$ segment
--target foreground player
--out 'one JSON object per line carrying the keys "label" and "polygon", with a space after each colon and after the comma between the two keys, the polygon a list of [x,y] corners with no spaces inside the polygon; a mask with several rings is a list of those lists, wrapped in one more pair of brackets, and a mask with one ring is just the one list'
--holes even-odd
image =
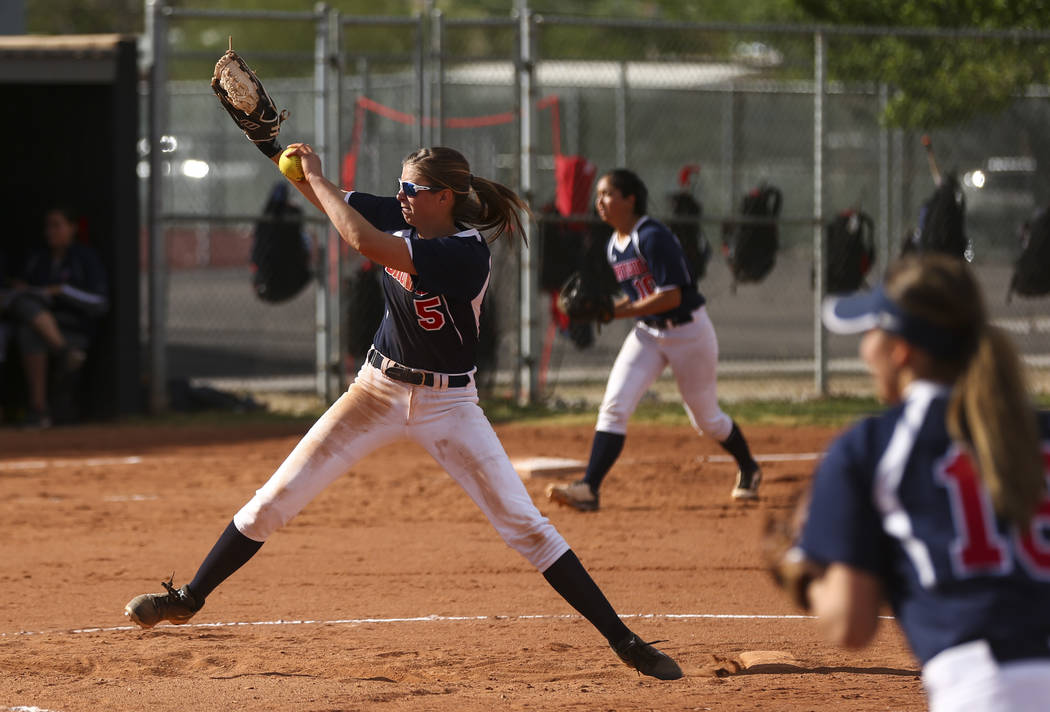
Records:
{"label": "foreground player", "polygon": [[884,288],[826,303],[824,321],[830,330],[842,333],[865,332],[859,347],[881,399],[892,405],[885,413],[861,421],[834,442],[815,476],[807,521],[791,561],[808,565],[797,591],[819,617],[832,642],[849,647],[861,647],[873,638],[882,601],[888,601],[922,666],[922,676],[932,712],[971,710],[993,712],[1046,710],[1050,704],[1050,503],[1047,493],[1047,464],[1050,460],[1050,418],[1032,411],[1021,374],[1022,364],[1008,338],[989,323],[976,280],[963,260],[931,254],[904,258],[890,268]]}
{"label": "foreground player", "polygon": [[329,484],[378,447],[400,440],[414,440],[429,452],[466,491],[504,539],[540,571],[552,587],[603,634],[622,661],[642,673],[662,679],[679,679],[682,671],[672,659],[640,639],[625,626],[560,534],[536,509],[479,405],[474,378],[480,307],[490,280],[490,248],[476,228],[521,235],[521,199],[505,186],[473,175],[463,155],[450,148],[419,149],[403,161],[396,199],[342,191],[322,175],[320,159],[310,146],[301,144],[294,149],[301,158],[307,182],[293,183],[329,218],[344,240],[363,256],[385,267],[382,284],[388,308],[364,365],[349,388],[314,425],[270,479],[233,518],[190,583],[179,588],[165,582],[167,593],[141,595],[129,602],[124,612],[137,624],[148,629],[163,620],[184,624],[199,610],[212,590],[251,558],[273,532],[286,523]]}
{"label": "foreground player", "polygon": [[603,176],[597,184],[596,208],[601,219],[615,230],[607,245],[607,255],[624,296],[614,306],[614,318],[636,318],[636,325],[626,338],[609,375],[584,479],[571,484],[551,485],[547,493],[552,500],[585,512],[599,509],[599,487],[623,449],[628,421],[648,388],[669,364],[694,428],[715,438],[735,459],[739,467],[732,497],[739,499],[756,499],[761,473],[739,428],[720,408],[717,399],[718,339],[679,242],[667,227],[647,215],[647,188],[635,173],[619,168]]}

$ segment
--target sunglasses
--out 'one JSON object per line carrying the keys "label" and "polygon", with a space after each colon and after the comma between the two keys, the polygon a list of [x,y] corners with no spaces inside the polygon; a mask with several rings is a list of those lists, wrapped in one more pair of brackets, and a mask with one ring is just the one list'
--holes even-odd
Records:
{"label": "sunglasses", "polygon": [[436,190],[436,187],[419,185],[409,181],[403,181],[399,179],[397,182],[398,184],[399,190],[403,190],[407,197],[415,197],[419,191],[427,191]]}

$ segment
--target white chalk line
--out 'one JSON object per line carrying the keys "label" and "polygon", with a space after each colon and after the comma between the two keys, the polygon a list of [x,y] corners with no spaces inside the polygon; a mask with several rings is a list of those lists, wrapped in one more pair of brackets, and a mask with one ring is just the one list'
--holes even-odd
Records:
{"label": "white chalk line", "polygon": [[[309,619],[229,622],[191,623],[177,626],[165,625],[161,628],[205,629],[280,626],[333,625],[391,624],[450,622],[489,622],[523,620],[559,620],[582,619],[580,615],[569,614],[445,616],[436,614],[416,617],[321,619]],[[640,613],[619,615],[620,619],[706,620],[815,620],[815,616],[797,614],[726,614],[684,613]],[[0,638],[14,637],[58,635],[73,635],[127,631],[143,631],[141,627],[134,625],[81,628],[68,630],[22,631],[0,634]],[[893,616],[880,616],[891,621]]]}
{"label": "white chalk line", "polygon": [[[754,455],[754,459],[759,462],[784,462],[815,461],[823,458],[823,453],[781,453],[779,454],[758,454]],[[708,456],[698,456],[696,459],[701,462],[722,463],[736,462],[730,455],[710,455]]]}
{"label": "white chalk line", "polygon": [[158,500],[159,496],[155,495],[137,494],[132,494],[128,495],[116,495],[104,496],[102,499],[107,502],[137,502]]}
{"label": "white chalk line", "polygon": [[138,456],[122,457],[78,458],[59,459],[0,461],[0,471],[36,470],[67,467],[96,467],[122,465],[132,465],[142,463],[143,459]]}
{"label": "white chalk line", "polygon": [[34,706],[16,706],[10,707],[0,708],[0,712],[54,712],[54,711]]}

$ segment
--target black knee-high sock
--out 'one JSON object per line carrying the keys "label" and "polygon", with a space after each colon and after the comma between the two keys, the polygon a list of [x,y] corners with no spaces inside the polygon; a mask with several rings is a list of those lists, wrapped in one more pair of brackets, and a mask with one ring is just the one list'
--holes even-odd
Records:
{"label": "black knee-high sock", "polygon": [[593,491],[597,492],[603,480],[621,453],[625,442],[625,435],[603,431],[596,431],[592,444],[592,448],[584,479],[590,486]]}
{"label": "black knee-high sock", "polygon": [[602,592],[584,568],[572,550],[569,550],[543,573],[544,578],[570,605],[596,627],[599,632],[612,644],[620,643],[632,633],[620,619]]}
{"label": "black knee-high sock", "polygon": [[741,470],[745,472],[749,472],[755,470],[758,466],[753,458],[746,440],[734,420],[729,436],[725,440],[720,443],[723,448],[733,456]]}
{"label": "black knee-high sock", "polygon": [[193,580],[188,584],[191,594],[199,605],[203,605],[205,599],[216,587],[248,561],[264,543],[255,541],[245,536],[238,531],[233,521],[231,521],[214,545],[199,568]]}

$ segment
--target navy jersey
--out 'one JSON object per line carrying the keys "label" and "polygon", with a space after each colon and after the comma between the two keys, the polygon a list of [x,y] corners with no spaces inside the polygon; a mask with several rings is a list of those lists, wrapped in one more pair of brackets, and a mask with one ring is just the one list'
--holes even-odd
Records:
{"label": "navy jersey", "polygon": [[678,307],[659,314],[638,318],[644,320],[685,319],[706,301],[697,289],[695,278],[691,271],[677,237],[663,224],[648,216],[643,216],[635,225],[627,242],[622,248],[617,245],[617,237],[614,232],[607,245],[607,256],[622,291],[633,302],[654,293],[678,286],[682,293],[682,301]]}
{"label": "navy jersey", "polygon": [[[1045,499],[1029,531],[1021,532],[997,516],[972,459],[947,433],[945,418],[949,389],[929,382],[911,383],[904,402],[854,426],[833,443],[815,476],[809,516],[799,546],[813,559],[824,563],[839,562],[877,575],[884,583],[886,595],[915,654],[923,664],[943,650],[974,639],[1032,640],[1034,636],[1050,636],[1050,498]],[[1040,426],[1050,463],[1050,418],[1040,415]]]}
{"label": "navy jersey", "polygon": [[386,267],[381,283],[386,303],[386,311],[373,341],[374,347],[386,357],[408,367],[442,373],[461,374],[474,370],[478,343],[481,305],[488,286],[491,262],[488,245],[478,231],[471,228],[446,237],[423,239],[417,237],[414,229],[405,222],[397,199],[354,192],[347,195],[347,202],[378,229],[406,239],[417,275],[412,275]]}

